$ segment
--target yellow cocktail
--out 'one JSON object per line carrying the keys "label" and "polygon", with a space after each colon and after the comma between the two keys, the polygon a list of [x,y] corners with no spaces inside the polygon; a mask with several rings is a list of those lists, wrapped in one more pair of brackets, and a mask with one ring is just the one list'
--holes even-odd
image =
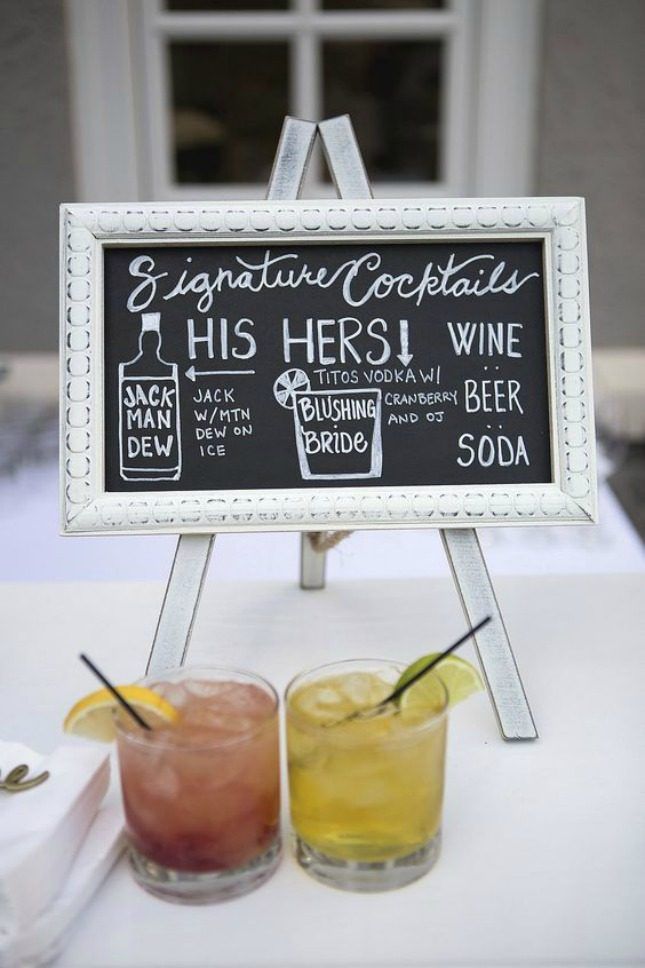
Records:
{"label": "yellow cocktail", "polygon": [[392,704],[375,716],[342,720],[357,711],[374,707],[390,693],[402,669],[397,664],[383,660],[352,660],[318,668],[295,679],[287,691],[287,738],[292,823],[297,837],[297,854],[300,864],[320,880],[345,888],[364,891],[389,889],[413,881],[429,870],[438,856],[444,780],[447,693],[441,681],[431,673],[401,697],[401,704]]}

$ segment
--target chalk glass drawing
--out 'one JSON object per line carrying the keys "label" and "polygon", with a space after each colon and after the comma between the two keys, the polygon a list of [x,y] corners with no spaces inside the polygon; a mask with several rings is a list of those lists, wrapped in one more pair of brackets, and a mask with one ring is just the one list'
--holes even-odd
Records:
{"label": "chalk glass drawing", "polygon": [[138,353],[132,360],[119,364],[119,427],[120,477],[129,481],[174,481],[180,479],[182,462],[178,370],[177,364],[166,362],[161,356],[160,313],[142,313]]}
{"label": "chalk glass drawing", "polygon": [[311,390],[309,378],[304,371],[295,368],[284,372],[274,383],[274,396],[281,406],[293,412],[295,439],[300,470],[303,480],[333,480],[379,478],[382,472],[381,389]]}

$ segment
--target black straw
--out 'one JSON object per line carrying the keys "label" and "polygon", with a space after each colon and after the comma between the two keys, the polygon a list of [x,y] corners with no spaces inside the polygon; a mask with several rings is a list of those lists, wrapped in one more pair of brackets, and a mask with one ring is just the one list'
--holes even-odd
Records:
{"label": "black straw", "polygon": [[478,632],[492,620],[490,614],[467,631],[448,648],[439,655],[430,660],[410,679],[402,685],[398,687],[389,695],[375,706],[370,708],[358,710],[329,725],[334,725],[370,716],[401,696],[407,689],[425,675],[450,654]]}
{"label": "black straw", "polygon": [[86,654],[82,653],[78,656],[85,664],[104,685],[120,704],[137,723],[141,727],[150,731],[151,727],[141,716],[125,699],[120,693],[89,658]]}
{"label": "black straw", "polygon": [[378,705],[383,705],[396,700],[412,685],[425,675],[450,654],[478,632],[492,620],[490,614],[471,628],[442,653],[432,659],[424,666],[410,679],[402,685],[397,688]]}

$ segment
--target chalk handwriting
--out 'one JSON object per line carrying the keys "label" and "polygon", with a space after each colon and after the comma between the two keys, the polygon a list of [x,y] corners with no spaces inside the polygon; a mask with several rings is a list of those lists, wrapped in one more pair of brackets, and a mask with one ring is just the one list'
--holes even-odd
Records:
{"label": "chalk handwriting", "polygon": [[505,355],[511,358],[522,358],[522,353],[516,348],[519,343],[519,335],[515,335],[515,330],[522,330],[524,324],[518,323],[486,322],[459,322],[455,324],[449,320],[447,325],[455,353],[459,355],[500,356]]}
{"label": "chalk handwriting", "polygon": [[475,463],[482,467],[489,467],[494,463],[499,467],[517,466],[522,462],[528,467],[530,464],[523,436],[519,435],[512,439],[505,435],[494,435],[482,434],[475,444],[475,436],[467,432],[459,436],[458,447],[466,453],[462,456],[457,457],[457,463],[463,467],[468,467]]}
{"label": "chalk handwriting", "polygon": [[[147,254],[135,257],[129,264],[130,277],[138,281],[128,297],[127,307],[130,312],[140,312],[146,309],[159,292],[165,301],[191,294],[196,297],[196,308],[201,312],[208,312],[212,307],[216,295],[235,290],[246,290],[256,293],[273,289],[330,288],[338,286],[343,299],[351,307],[360,307],[373,299],[380,300],[392,295],[411,300],[418,306],[429,296],[482,296],[501,293],[514,294],[531,279],[540,276],[537,272],[521,274],[491,253],[484,253],[460,260],[452,251],[443,265],[429,260],[419,275],[406,272],[395,275],[382,269],[383,259],[379,253],[372,251],[344,262],[333,270],[325,266],[311,267],[299,253],[289,252],[274,255],[269,247],[255,262],[249,257],[235,256],[236,268],[218,267],[211,272],[184,269],[173,283],[168,272],[155,272],[156,264],[154,258]],[[162,280],[168,280],[162,288]]]}

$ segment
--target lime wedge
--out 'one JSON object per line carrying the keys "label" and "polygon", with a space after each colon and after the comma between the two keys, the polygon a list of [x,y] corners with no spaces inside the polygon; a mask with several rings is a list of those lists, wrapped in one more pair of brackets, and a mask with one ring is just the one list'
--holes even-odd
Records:
{"label": "lime wedge", "polygon": [[410,725],[420,724],[425,722],[434,715],[442,713],[446,707],[446,690],[439,676],[430,672],[404,691],[399,700],[400,713],[404,721]]}
{"label": "lime wedge", "polygon": [[[449,655],[433,669],[431,674],[423,677],[402,694],[400,701],[402,709],[411,705],[418,707],[425,701],[429,710],[437,707],[437,686],[433,684],[433,675],[438,676],[444,684],[448,693],[450,707],[464,700],[474,693],[483,690],[483,684],[478,671],[471,663],[455,655]],[[405,669],[395,686],[395,690],[408,682],[426,665],[440,654],[433,653],[422,657]]]}

